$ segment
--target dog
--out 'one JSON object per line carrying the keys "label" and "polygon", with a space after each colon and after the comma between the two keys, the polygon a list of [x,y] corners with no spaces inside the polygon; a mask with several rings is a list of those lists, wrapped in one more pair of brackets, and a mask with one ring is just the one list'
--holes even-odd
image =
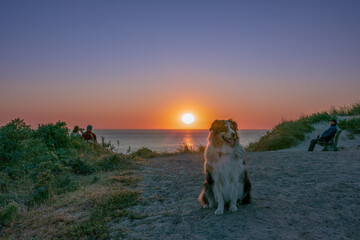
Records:
{"label": "dog", "polygon": [[228,120],[216,120],[212,123],[208,137],[208,142],[206,147],[204,156],[205,160],[204,165],[204,171],[206,180],[204,181],[201,192],[198,198],[201,205],[205,208],[214,208],[217,203],[216,215],[220,215],[224,213],[225,206],[228,207],[231,212],[235,212],[238,210],[237,203],[244,204],[250,203],[251,195],[250,197],[251,185],[246,169],[245,158],[245,153],[243,148],[239,142],[239,135],[236,122],[230,119]]}

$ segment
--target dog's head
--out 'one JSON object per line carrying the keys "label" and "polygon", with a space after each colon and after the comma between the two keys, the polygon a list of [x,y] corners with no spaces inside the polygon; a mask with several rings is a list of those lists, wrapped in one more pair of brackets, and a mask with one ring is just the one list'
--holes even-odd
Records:
{"label": "dog's head", "polygon": [[237,129],[237,123],[230,119],[228,120],[215,120],[212,124],[210,129],[210,137],[212,141],[215,145],[218,145],[224,143],[233,146],[239,141],[239,137]]}

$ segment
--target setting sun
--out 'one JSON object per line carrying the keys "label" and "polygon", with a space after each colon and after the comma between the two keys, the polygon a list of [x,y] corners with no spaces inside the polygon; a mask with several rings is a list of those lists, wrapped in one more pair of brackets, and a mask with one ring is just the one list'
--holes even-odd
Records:
{"label": "setting sun", "polygon": [[194,122],[195,118],[191,113],[187,113],[183,115],[182,118],[183,123],[188,124],[190,124]]}

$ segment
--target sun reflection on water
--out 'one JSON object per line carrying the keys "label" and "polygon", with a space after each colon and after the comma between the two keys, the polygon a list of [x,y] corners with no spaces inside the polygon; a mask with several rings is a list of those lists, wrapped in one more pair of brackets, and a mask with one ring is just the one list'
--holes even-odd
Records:
{"label": "sun reflection on water", "polygon": [[184,148],[184,146],[188,146],[190,149],[194,149],[194,141],[191,135],[190,134],[186,134],[183,138],[182,142],[183,146]]}

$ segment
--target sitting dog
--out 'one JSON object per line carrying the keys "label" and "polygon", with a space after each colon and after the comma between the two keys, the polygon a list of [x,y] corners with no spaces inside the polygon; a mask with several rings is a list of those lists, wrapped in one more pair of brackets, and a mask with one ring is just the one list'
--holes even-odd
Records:
{"label": "sitting dog", "polygon": [[243,148],[239,142],[239,135],[237,129],[237,122],[230,120],[216,120],[212,123],[208,137],[208,142],[205,151],[205,155],[204,170],[206,179],[202,186],[202,190],[198,198],[199,201],[204,208],[214,208],[217,203],[217,208],[214,214],[219,215],[224,213],[224,205],[229,206],[229,210],[233,212],[237,211],[237,203],[246,204],[250,202],[250,196],[251,184],[246,171],[244,158],[245,154]]}

